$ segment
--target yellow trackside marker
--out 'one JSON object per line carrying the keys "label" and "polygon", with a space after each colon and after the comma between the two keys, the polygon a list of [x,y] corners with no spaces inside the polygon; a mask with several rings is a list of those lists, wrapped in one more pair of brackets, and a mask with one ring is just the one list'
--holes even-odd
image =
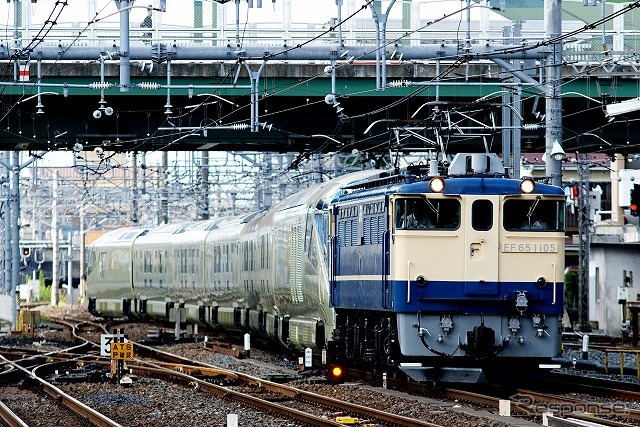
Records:
{"label": "yellow trackside marker", "polygon": [[359,419],[357,418],[350,417],[346,416],[338,416],[340,417],[336,417],[336,422],[341,424],[350,425],[354,425],[359,423]]}
{"label": "yellow trackside marker", "polygon": [[112,360],[132,360],[134,357],[134,347],[132,342],[126,342],[122,343],[112,342],[110,352]]}

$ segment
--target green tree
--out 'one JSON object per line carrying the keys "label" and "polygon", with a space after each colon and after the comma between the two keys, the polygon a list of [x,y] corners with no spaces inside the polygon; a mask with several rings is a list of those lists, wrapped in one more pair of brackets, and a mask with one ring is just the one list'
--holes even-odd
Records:
{"label": "green tree", "polygon": [[50,302],[51,300],[51,287],[47,287],[45,284],[45,278],[44,271],[40,269],[39,274],[39,282],[40,294],[39,301],[42,302]]}

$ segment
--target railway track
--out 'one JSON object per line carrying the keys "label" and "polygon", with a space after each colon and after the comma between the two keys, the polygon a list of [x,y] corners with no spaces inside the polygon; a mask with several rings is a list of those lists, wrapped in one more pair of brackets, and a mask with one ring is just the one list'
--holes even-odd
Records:
{"label": "railway track", "polygon": [[[28,387],[40,395],[48,397],[47,407],[54,419],[64,419],[66,424],[81,425],[79,426],[90,425],[108,427],[122,427],[122,425],[81,402],[46,380],[40,376],[38,369],[44,366],[48,366],[52,364],[39,365],[32,359],[22,359],[33,363],[27,363],[30,369],[24,367],[22,363],[11,361],[0,355],[0,359],[5,365],[5,369],[9,366],[9,371],[15,370],[23,380],[32,382]],[[0,409],[2,419],[12,426],[19,426],[30,425],[18,415],[18,411],[13,411],[8,405],[3,405]],[[19,401],[32,401],[33,397],[25,395],[29,392],[18,387],[10,388],[15,394],[11,400],[14,402]],[[30,415],[22,408],[21,412],[26,416]],[[40,404],[45,404],[42,399],[38,399]],[[7,393],[6,389],[2,392]]]}
{"label": "railway track", "polygon": [[[569,397],[554,393],[548,393],[525,389],[518,389],[515,394],[508,397],[493,393],[478,393],[470,391],[451,388],[441,388],[437,390],[443,398],[466,402],[490,408],[499,409],[501,400],[508,400],[512,411],[523,415],[541,417],[544,413],[555,414],[555,424],[549,425],[573,425],[565,418],[572,417],[576,423],[585,422],[577,425],[600,425],[618,427],[633,425],[640,425],[640,411],[626,406],[625,402],[630,404],[640,402],[640,395],[637,385],[598,378],[588,378],[559,373],[553,375],[554,380],[549,380],[544,383],[552,389],[575,393],[577,383],[582,394],[588,395],[590,399]],[[432,386],[423,384],[411,384],[412,391],[422,393],[432,390]],[[386,380],[390,386],[396,388],[403,387],[403,382],[391,380]],[[604,398],[609,402],[598,402]],[[581,385],[582,379],[586,383]]]}
{"label": "railway track", "polygon": [[[348,420],[368,421],[377,426],[439,426],[438,422],[426,421],[423,417],[400,415],[358,404],[351,403],[288,385],[270,381],[235,371],[218,367],[140,344],[136,344],[136,360],[127,363],[127,373],[146,382],[145,378],[167,381],[182,387],[181,393],[215,395],[224,402],[232,402],[275,417],[290,419],[303,425],[316,425],[321,426],[344,425],[334,420],[343,415]],[[111,361],[99,356],[97,341],[99,334],[108,331],[106,325],[76,320],[58,323],[69,329],[78,344],[65,350],[45,352],[32,349],[0,347],[0,352],[6,356],[5,367],[12,362],[20,366],[7,370],[0,375],[5,384],[15,382],[19,372],[37,372],[41,379],[50,378],[56,370],[60,372],[73,371],[91,365],[106,371]],[[556,415],[565,417],[570,415],[575,419],[582,417],[608,426],[640,425],[637,411],[629,410],[623,419],[619,417],[602,418],[610,408],[563,396],[551,395],[529,390],[519,390],[517,395],[511,398],[511,407],[526,417],[540,417],[543,411],[555,405],[563,410],[555,411]],[[496,411],[503,396],[454,389],[437,389],[438,395],[451,400],[471,403]],[[590,385],[589,393],[614,399],[633,399],[640,400],[637,393]],[[401,382],[394,379],[387,379],[389,387],[423,393],[426,389],[423,384]],[[57,388],[61,392],[83,399],[78,386],[65,384]],[[600,413],[595,415],[578,415],[566,410],[569,404],[573,408],[588,407]],[[127,422],[115,414],[110,414],[104,416],[116,424],[135,425]],[[87,415],[76,415],[88,425],[108,425],[93,420]],[[67,401],[66,397],[52,393],[45,393],[56,401]],[[113,384],[109,389],[110,393],[123,389]],[[149,387],[157,387],[158,383],[148,381]],[[21,425],[17,420],[8,425]],[[73,410],[63,406],[62,411]]]}
{"label": "railway track", "polygon": [[[376,420],[382,425],[439,427],[436,424],[401,416],[338,400],[273,382],[221,369],[174,355],[143,345],[136,345],[136,351],[139,356],[163,361],[157,362],[138,359],[127,364],[127,371],[133,375],[162,378],[178,383],[187,384],[194,389],[217,395],[227,400],[232,400],[257,409],[299,421],[305,425],[324,426],[336,426],[344,425],[334,420],[332,414],[339,413],[350,419],[364,416],[369,420]],[[85,405],[43,379],[50,376],[55,372],[76,369],[88,363],[105,366],[111,363],[94,355],[80,359],[64,360],[73,351],[69,350],[65,352],[34,354],[15,363],[5,358],[5,363],[37,381],[46,394],[61,402],[92,425],[121,425],[115,421]],[[75,349],[82,349],[83,354],[89,354],[88,346],[98,347],[96,342],[92,343],[81,337],[81,330],[87,323],[60,322],[72,330],[72,336],[85,341]],[[298,405],[307,405],[308,409],[302,410],[280,403],[284,401],[294,402]],[[240,391],[228,385],[219,385],[215,383],[239,383],[243,385]],[[268,400],[262,398],[266,391],[282,397]],[[7,410],[7,418],[15,419],[15,415]],[[16,359],[21,352],[12,355]],[[20,366],[25,364],[32,370]],[[318,408],[323,408],[318,416]]]}

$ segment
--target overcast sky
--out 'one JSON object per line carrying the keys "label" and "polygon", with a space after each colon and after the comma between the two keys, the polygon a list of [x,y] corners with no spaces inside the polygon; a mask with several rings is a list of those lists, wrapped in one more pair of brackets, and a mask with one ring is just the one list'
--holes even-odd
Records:
{"label": "overcast sky", "polygon": [[[107,22],[117,22],[119,19],[115,0],[73,0],[64,8],[59,19],[59,25],[75,23],[78,28],[83,28],[90,20],[90,4],[94,1],[98,17]],[[288,0],[291,4],[291,20],[298,24],[311,23],[322,24],[338,16],[336,0]],[[285,0],[262,0],[262,8],[257,8],[258,0],[253,0],[254,8],[248,8],[247,0],[242,0],[240,4],[240,22],[278,23],[282,22]],[[194,0],[166,0],[168,11],[160,16],[160,12],[154,12],[154,19],[161,20],[166,25],[189,28],[193,25]],[[464,7],[465,3],[458,0],[418,0],[420,15],[423,19],[432,19]],[[35,3],[30,3],[30,0],[23,0],[24,5],[31,5],[31,19],[33,23],[41,23],[48,19],[55,5],[55,0],[39,0]],[[138,25],[146,15],[147,4],[159,5],[161,0],[137,0],[130,15],[132,25]],[[9,3],[0,0],[0,24],[13,28],[13,0]],[[343,0],[342,15],[343,19],[353,12],[361,9],[367,0]],[[204,26],[211,26],[212,7],[217,7],[218,3],[212,0],[203,0]],[[235,25],[235,3],[233,0],[224,4],[228,25]],[[391,11],[391,18],[400,19],[402,12],[403,0],[397,0]],[[369,9],[358,12],[359,19],[371,19],[371,12]],[[473,2],[472,19],[475,19],[479,11],[479,4]],[[390,4],[390,0],[384,0],[382,4],[384,12]],[[59,5],[55,12],[61,10]]]}

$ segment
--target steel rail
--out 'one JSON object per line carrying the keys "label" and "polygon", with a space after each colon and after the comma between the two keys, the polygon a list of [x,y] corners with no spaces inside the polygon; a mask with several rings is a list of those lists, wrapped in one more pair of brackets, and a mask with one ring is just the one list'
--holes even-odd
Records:
{"label": "steel rail", "polygon": [[483,405],[497,408],[499,405],[499,398],[495,397],[467,391],[454,389],[444,389],[443,392],[446,397]]}
{"label": "steel rail", "polygon": [[[126,365],[129,371],[136,374],[145,375],[168,376],[180,381],[196,385],[199,389],[241,402],[247,405],[295,419],[314,426],[340,426],[340,423],[294,409],[202,380],[191,375],[195,373],[219,375],[223,375],[231,379],[238,379],[243,382],[256,385],[262,388],[300,400],[318,404],[330,408],[337,408],[351,413],[365,415],[369,417],[375,416],[379,419],[394,423],[394,425],[410,427],[440,427],[436,424],[428,423],[380,411],[373,410],[359,405],[354,405],[290,387],[198,362],[136,343],[137,354],[150,354],[157,358],[169,360],[173,363],[154,363],[137,359]],[[44,391],[68,406],[76,413],[82,409],[83,404],[75,399],[69,400],[63,396],[64,392],[52,386]],[[110,361],[88,360],[68,360],[44,365],[33,370],[33,376],[36,370],[50,372],[56,369],[61,369],[71,363],[83,363],[87,362],[108,365]],[[73,329],[73,335],[80,338],[76,333],[78,325],[60,321],[64,325]],[[110,424],[100,424],[92,419],[95,424],[108,426]],[[86,346],[91,341],[85,340]],[[18,367],[27,373],[26,369]]]}
{"label": "steel rail", "polygon": [[[637,402],[640,401],[640,392],[628,390],[624,390],[594,385],[580,384],[580,390],[583,392],[599,396],[603,396],[628,400]],[[564,387],[571,385],[562,381],[547,380],[547,383],[551,384],[556,383]],[[575,383],[573,383],[574,390],[575,392]]]}
{"label": "steel rail", "polygon": [[553,427],[597,427],[603,424],[599,424],[591,422],[586,422],[586,420],[582,420],[552,416],[547,417],[548,426]]}
{"label": "steel rail", "polygon": [[[340,423],[310,414],[262,399],[199,379],[187,374],[171,369],[152,363],[153,362],[137,361],[151,366],[141,366],[137,365],[129,367],[134,373],[148,373],[153,372],[157,375],[164,375],[176,378],[195,385],[201,390],[240,402],[253,407],[301,421],[310,425],[322,427],[329,426],[342,426]],[[212,370],[219,371],[214,366]]]}
{"label": "steel rail", "polygon": [[114,421],[97,411],[84,404],[43,379],[36,374],[37,368],[30,371],[0,355],[0,358],[17,369],[21,371],[28,377],[38,382],[42,388],[42,391],[53,398],[58,403],[68,408],[79,417],[99,427],[125,427]]}
{"label": "steel rail", "polygon": [[565,404],[573,406],[577,408],[589,407],[590,408],[598,408],[599,412],[594,413],[594,415],[616,415],[622,418],[638,420],[640,417],[640,410],[625,408],[623,413],[614,413],[615,405],[610,404],[606,404],[561,396],[557,395],[541,393],[529,390],[519,389],[517,392],[535,399],[536,402],[542,402],[552,404]]}
{"label": "steel rail", "polygon": [[574,418],[580,420],[586,421],[586,422],[590,423],[589,426],[596,424],[602,425],[610,427],[629,427],[629,424],[619,422],[611,420],[596,417],[592,414],[588,415],[584,414],[572,414],[569,418]]}
{"label": "steel rail", "polygon": [[28,424],[24,423],[13,411],[0,400],[0,419],[11,427],[29,427]]}
{"label": "steel rail", "polygon": [[[552,372],[550,376],[544,381],[547,382],[563,385],[569,387],[573,392],[577,380],[579,380],[581,387],[590,386],[606,390],[637,393],[638,385],[634,383],[610,379],[595,377],[587,377],[580,375],[558,372]],[[640,397],[632,397],[638,400],[640,400]],[[611,397],[625,397],[623,396],[614,396]]]}
{"label": "steel rail", "polygon": [[[375,418],[379,420],[392,423],[395,425],[405,427],[439,427],[439,425],[402,416],[382,411],[320,395],[255,377],[245,374],[233,372],[237,375],[239,380],[248,384],[253,384],[272,392],[284,395],[296,400],[302,401],[319,405],[329,408],[334,408],[351,413],[365,416],[369,418]],[[178,361],[192,365],[214,368],[213,366],[202,362],[197,362],[175,355],[161,351],[142,345],[137,344],[138,351],[141,350],[153,353],[157,351],[158,357],[167,357],[172,361]],[[217,392],[220,387],[227,393],[241,401],[247,399],[247,395],[230,390],[226,388],[206,383],[205,384]],[[331,421],[331,424],[320,424],[323,425],[341,425]],[[291,411],[290,407],[285,410]],[[253,396],[249,399],[256,399]],[[326,419],[321,420],[326,423]]]}

